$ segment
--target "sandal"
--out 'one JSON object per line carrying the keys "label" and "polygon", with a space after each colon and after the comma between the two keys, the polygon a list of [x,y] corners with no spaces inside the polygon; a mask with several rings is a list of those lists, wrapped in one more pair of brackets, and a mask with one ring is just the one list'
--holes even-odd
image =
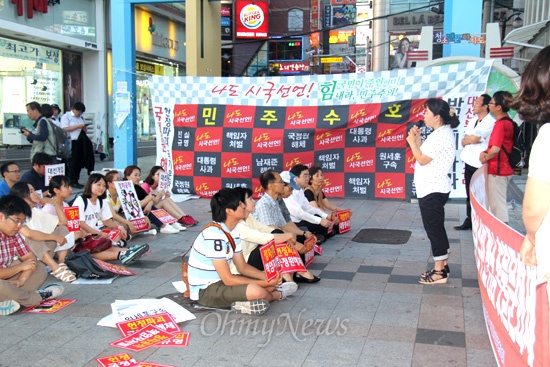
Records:
{"label": "sandal", "polygon": [[50,273],[51,275],[64,282],[68,282],[68,283],[72,282],[76,280],[76,276],[75,273],[68,269],[68,268],[64,263],[62,267],[61,263],[56,271]]}
{"label": "sandal", "polygon": [[[444,269],[446,272],[448,277],[450,277],[450,269],[447,263],[445,266],[444,264]],[[421,274],[421,277],[426,277],[429,273],[430,272],[435,269],[431,269],[433,270],[429,270]]]}
{"label": "sandal", "polygon": [[[420,284],[432,285],[435,284],[443,284],[447,283],[448,279],[448,275],[445,269],[439,270],[432,269],[431,271],[426,274],[426,276],[422,276],[419,281]],[[441,276],[441,278],[435,279],[434,280],[434,276]]]}

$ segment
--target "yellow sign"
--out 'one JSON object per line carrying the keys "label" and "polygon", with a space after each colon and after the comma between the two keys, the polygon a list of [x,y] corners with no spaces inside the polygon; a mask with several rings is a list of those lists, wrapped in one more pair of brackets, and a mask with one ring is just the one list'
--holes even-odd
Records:
{"label": "yellow sign", "polygon": [[161,65],[154,64],[137,61],[136,64],[136,71],[139,72],[143,72],[157,75],[164,76],[164,67]]}
{"label": "yellow sign", "polygon": [[339,63],[343,62],[343,57],[322,57],[321,59],[321,63]]}

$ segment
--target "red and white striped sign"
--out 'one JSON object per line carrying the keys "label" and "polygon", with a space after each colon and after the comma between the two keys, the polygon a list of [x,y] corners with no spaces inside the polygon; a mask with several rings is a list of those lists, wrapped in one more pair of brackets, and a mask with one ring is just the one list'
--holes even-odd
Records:
{"label": "red and white striped sign", "polygon": [[505,47],[496,47],[490,48],[490,58],[512,58],[514,55],[514,47],[512,46],[509,46]]}
{"label": "red and white striped sign", "polygon": [[409,50],[411,51],[407,51],[407,60],[410,61],[425,61],[429,60],[429,51],[427,50]]}

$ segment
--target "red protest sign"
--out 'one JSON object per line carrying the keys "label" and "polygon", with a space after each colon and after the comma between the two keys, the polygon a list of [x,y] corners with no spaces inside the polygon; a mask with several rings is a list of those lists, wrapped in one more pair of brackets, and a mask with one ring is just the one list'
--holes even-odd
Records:
{"label": "red protest sign", "polygon": [[120,322],[116,324],[117,327],[121,332],[124,337],[134,334],[137,331],[149,325],[152,325],[158,328],[171,334],[181,333],[181,330],[173,318],[169,313],[160,313],[154,315],[137,319],[126,321]]}
{"label": "red protest sign", "polygon": [[30,307],[24,310],[23,312],[30,313],[52,314],[62,309],[75,302],[76,302],[76,299],[50,299],[40,303],[39,305]]}
{"label": "red protest sign", "polygon": [[146,217],[143,217],[139,218],[131,219],[130,221],[134,226],[135,227],[137,232],[138,232],[150,229],[149,228],[149,227],[145,218]]}
{"label": "red protest sign", "polygon": [[277,254],[281,268],[281,273],[305,272],[306,269],[300,257],[298,252],[291,246],[285,243],[286,244],[278,244],[274,247],[276,247]]}
{"label": "red protest sign", "polygon": [[152,214],[165,224],[169,224],[173,223],[177,221],[177,219],[171,216],[166,210],[162,209],[158,209],[150,211]]}
{"label": "red protest sign", "polygon": [[271,241],[264,245],[260,247],[259,251],[261,256],[264,267],[264,271],[266,275],[266,278],[268,282],[275,278],[279,270],[279,263],[277,255],[277,252],[275,247],[274,240]]}
{"label": "red protest sign", "polygon": [[78,206],[71,206],[67,207],[64,207],[63,209],[68,221],[67,226],[69,232],[75,232],[80,230],[80,219]]}
{"label": "red protest sign", "polygon": [[136,274],[132,271],[123,266],[113,264],[94,258],[93,260],[103,269],[111,272],[117,274],[131,276],[135,275]]}
{"label": "red protest sign", "polygon": [[306,247],[305,260],[305,265],[306,267],[310,265],[314,260],[314,248],[317,241],[316,237],[314,236],[310,236],[309,238],[304,241],[304,246]]}
{"label": "red protest sign", "polygon": [[339,233],[341,234],[347,232],[351,229],[351,211],[349,210],[343,210],[345,211],[341,211],[334,213],[338,217],[339,223]]}
{"label": "red protest sign", "polygon": [[109,345],[133,351],[140,351],[156,345],[163,341],[167,340],[173,337],[173,335],[161,330],[153,325],[149,325],[137,331],[133,334],[113,342]]}
{"label": "red protest sign", "polygon": [[127,367],[140,366],[140,364],[132,357],[128,353],[124,353],[111,356],[99,358],[96,358],[96,361],[103,367]]}
{"label": "red protest sign", "polygon": [[101,231],[109,234],[109,239],[112,241],[114,241],[117,236],[121,233],[121,231],[117,229],[111,229],[105,228]]}
{"label": "red protest sign", "polygon": [[159,346],[173,347],[188,346],[189,343],[190,333],[181,333],[174,335],[174,337],[168,340],[162,342],[157,345]]}
{"label": "red protest sign", "polygon": [[315,244],[314,248],[314,252],[322,256],[322,247],[316,244]]}

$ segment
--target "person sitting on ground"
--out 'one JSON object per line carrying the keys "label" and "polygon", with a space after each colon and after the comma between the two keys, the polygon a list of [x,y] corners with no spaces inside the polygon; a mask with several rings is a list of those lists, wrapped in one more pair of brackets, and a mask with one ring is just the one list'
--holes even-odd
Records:
{"label": "person sitting on ground", "polygon": [[8,315],[17,311],[21,305],[28,307],[37,305],[47,299],[59,297],[63,292],[63,287],[58,284],[52,284],[39,288],[45,282],[47,273],[44,265],[36,260],[36,256],[32,252],[19,232],[27,217],[31,217],[32,213],[30,208],[23,198],[13,195],[7,195],[0,198],[0,315]]}
{"label": "person sitting on ground", "polygon": [[[255,209],[255,201],[252,197],[252,189],[241,187],[236,187],[235,189],[246,206],[245,210],[247,215],[246,219],[238,223],[236,229],[239,233],[243,250],[243,255],[247,263],[264,272],[264,267],[259,248],[274,239],[276,244],[285,243],[294,248],[300,255],[304,263],[305,260],[303,255],[306,251],[306,247],[302,244],[296,241],[296,234],[285,232],[278,228],[268,226],[255,219],[251,214]],[[282,275],[285,282],[293,282],[293,273],[287,273]],[[307,271],[298,273],[302,276],[308,278],[315,278],[312,274]]]}
{"label": "person sitting on ground", "polygon": [[19,168],[15,162],[11,161],[5,163],[0,166],[0,173],[4,179],[0,183],[0,197],[8,195],[11,188],[14,184],[20,181],[21,176],[21,172]]}
{"label": "person sitting on ground", "polygon": [[[64,282],[71,282],[76,280],[76,274],[70,270],[64,262],[69,250],[55,252],[58,242],[61,246],[67,243],[66,235],[69,233],[67,226],[67,219],[61,206],[52,199],[47,197],[39,198],[32,185],[24,182],[18,182],[12,188],[9,194],[18,196],[24,199],[31,209],[32,213],[32,217],[21,227],[20,232],[26,240],[27,244],[39,260],[50,267],[52,276]],[[57,215],[53,215],[42,211],[39,207],[46,203],[54,205]],[[53,259],[57,253],[58,263]]]}
{"label": "person sitting on ground", "polygon": [[[163,224],[151,211],[158,209],[157,204],[161,201],[161,197],[157,197],[152,194],[148,194],[140,185],[140,178],[141,170],[138,166],[130,165],[124,169],[124,175],[125,179],[131,181],[134,185],[136,193],[144,214],[148,216],[152,223],[159,227],[161,233],[170,234],[178,233],[187,229],[179,223],[175,222],[171,224]],[[175,218],[178,218],[178,213],[171,210],[165,209],[169,214]]]}
{"label": "person sitting on ground", "polygon": [[164,209],[169,212],[173,212],[178,216],[171,215],[178,219],[178,223],[184,226],[191,227],[189,226],[194,226],[199,223],[190,215],[185,214],[173,200],[172,200],[170,191],[164,190],[159,190],[158,187],[160,180],[160,174],[164,172],[164,169],[160,166],[153,166],[149,173],[141,185],[147,194],[155,195],[157,199],[156,207]]}
{"label": "person sitting on ground", "polygon": [[[119,171],[115,170],[111,170],[105,174],[105,180],[107,183],[106,200],[111,210],[113,216],[113,220],[124,227],[129,236],[134,236],[138,233],[135,227],[130,220],[127,220],[125,216],[122,208],[122,204],[119,197],[117,192],[115,183],[121,180]],[[151,223],[148,217],[144,217],[147,224],[147,229],[150,229]],[[161,225],[163,223],[159,221]]]}
{"label": "person sitting on ground", "polygon": [[[332,213],[346,210],[337,206],[330,202],[323,192],[322,188],[324,184],[324,175],[321,167],[314,166],[309,169],[310,179],[309,184],[303,193],[311,205],[322,210],[330,215],[331,219],[334,223],[334,226],[332,234],[339,234],[339,226],[340,222],[338,216]],[[350,212],[350,218],[351,216],[351,210]]]}
{"label": "person sitting on ground", "polygon": [[[207,307],[226,308],[230,306],[233,312],[260,315],[265,313],[270,306],[269,302],[284,299],[291,290],[292,285],[281,284],[282,278],[280,273],[270,281],[266,280],[265,273],[246,263],[242,254],[241,242],[238,233],[234,230],[238,222],[245,219],[246,213],[244,204],[235,190],[227,188],[223,188],[214,195],[210,202],[213,221],[221,227],[207,226],[199,233],[190,250],[188,266],[188,277],[190,288],[190,298]],[[240,275],[232,275],[229,264],[232,261]]]}
{"label": "person sitting on ground", "polygon": [[[300,229],[291,219],[290,214],[283,200],[291,195],[292,189],[288,184],[283,181],[279,173],[272,170],[266,170],[260,177],[260,183],[265,192],[255,205],[255,210],[251,215],[257,220],[265,225],[296,235],[296,248],[302,257],[305,252],[306,248],[302,244],[313,235],[306,227]],[[294,279],[296,283],[313,283],[317,282],[321,279],[307,272],[305,273],[294,273]]]}
{"label": "person sitting on ground", "polygon": [[323,243],[327,235],[327,230],[332,224],[328,214],[318,208],[311,205],[304,195],[304,190],[309,183],[310,176],[308,167],[302,164],[297,164],[288,172],[283,172],[282,176],[288,175],[289,182],[293,189],[292,195],[284,200],[287,207],[291,215],[292,221],[296,223],[298,227],[302,226],[307,227],[309,231],[313,232],[316,236],[319,244]]}
{"label": "person sitting on ground", "polygon": [[32,159],[32,168],[28,171],[24,173],[21,177],[20,181],[28,183],[32,185],[36,190],[40,190],[44,194],[46,194],[48,190],[48,187],[45,181],[45,166],[53,164],[55,158],[45,153],[36,153]]}
{"label": "person sitting on ground", "polygon": [[[79,207],[80,219],[80,226],[86,233],[98,235],[109,239],[109,234],[101,231],[105,227],[108,229],[119,229],[121,232],[113,241],[115,245],[121,238],[125,239],[126,233],[123,227],[116,224],[112,219],[111,211],[108,205],[104,203],[106,195],[106,183],[103,175],[96,173],[90,175],[87,181],[82,194],[75,199],[73,205]],[[139,259],[142,255],[148,251],[149,245],[145,244],[143,245],[136,245],[127,249],[117,246],[113,246],[103,251],[97,253],[93,253],[92,256],[101,260],[120,260],[124,265],[128,265]]]}

